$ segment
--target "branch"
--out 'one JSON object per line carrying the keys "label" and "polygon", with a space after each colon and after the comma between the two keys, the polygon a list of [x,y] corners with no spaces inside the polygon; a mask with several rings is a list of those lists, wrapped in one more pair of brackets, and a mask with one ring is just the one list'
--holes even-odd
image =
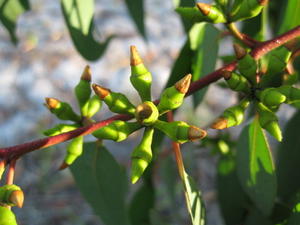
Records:
{"label": "branch", "polygon": [[[105,120],[97,122],[91,125],[84,127],[79,128],[70,132],[64,133],[59,135],[36,140],[22,144],[4,148],[0,148],[0,158],[5,158],[3,159],[9,160],[17,158],[26,153],[36,150],[41,149],[55,145],[61,143],[79,136],[86,135],[90,134],[100,128],[107,125],[116,120],[122,120],[126,121],[131,119],[133,117],[126,115],[116,115]],[[256,59],[260,58],[267,53],[291,40],[300,36],[300,26],[297,27],[269,41],[263,42],[256,47],[252,50],[251,55]],[[216,81],[222,77],[221,72],[222,70],[226,70],[231,71],[235,70],[237,64],[236,60],[224,66],[200,79],[192,83],[186,96],[188,96],[203,88]],[[155,103],[159,103],[159,100],[156,100]]]}

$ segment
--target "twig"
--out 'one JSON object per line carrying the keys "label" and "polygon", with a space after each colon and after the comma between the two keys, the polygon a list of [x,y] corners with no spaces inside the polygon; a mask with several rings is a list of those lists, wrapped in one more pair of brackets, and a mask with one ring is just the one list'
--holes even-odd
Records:
{"label": "twig", "polygon": [[[41,149],[58,144],[82,135],[87,135],[102,127],[107,125],[116,120],[123,120],[125,121],[130,119],[133,117],[126,115],[117,115],[107,119],[93,124],[89,126],[79,128],[73,131],[50,137],[41,139],[26,143],[4,148],[0,148],[0,158],[3,158],[9,160],[17,158],[26,153],[36,150]],[[261,57],[265,54],[289,41],[299,36],[300,36],[300,26],[297,27],[269,41],[263,42],[256,47],[252,50],[251,54],[255,59],[259,59]],[[190,95],[216,81],[222,77],[221,72],[223,70],[233,71],[236,67],[237,63],[236,61],[226,65],[202,78],[192,83],[186,96]],[[154,101],[157,103],[159,100]]]}

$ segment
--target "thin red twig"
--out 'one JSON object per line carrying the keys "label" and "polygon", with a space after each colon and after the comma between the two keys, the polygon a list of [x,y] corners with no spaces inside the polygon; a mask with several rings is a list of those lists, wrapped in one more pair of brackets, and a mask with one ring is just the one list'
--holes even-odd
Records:
{"label": "thin red twig", "polygon": [[14,183],[15,168],[16,164],[16,159],[10,161],[8,173],[7,172],[6,184],[10,185]]}
{"label": "thin red twig", "polygon": [[[115,120],[123,120],[125,121],[133,118],[127,115],[126,115],[116,115],[105,120],[97,122],[92,125],[76,129],[76,130],[58,135],[29,142],[9,147],[4,148],[0,148],[0,157],[9,160],[19,157],[24,154],[32,151],[52,146],[56,144],[61,143],[81,135],[87,135],[102,127],[107,125]],[[263,42],[253,49],[251,53],[254,58],[258,59],[270,51],[274,49],[295,38],[300,36],[300,26],[297,27],[269,41]],[[186,96],[190,95],[216,81],[222,77],[221,72],[223,70],[233,71],[236,68],[237,62],[235,61],[231,63],[224,66],[219,69],[192,83],[188,92]],[[159,100],[154,101],[157,103]]]}

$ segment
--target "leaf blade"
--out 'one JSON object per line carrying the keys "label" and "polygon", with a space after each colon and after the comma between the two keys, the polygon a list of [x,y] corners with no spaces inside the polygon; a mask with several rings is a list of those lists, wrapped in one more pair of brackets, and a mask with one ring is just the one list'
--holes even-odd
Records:
{"label": "leaf blade", "polygon": [[131,17],[133,20],[140,34],[146,39],[145,27],[144,18],[144,1],[142,0],[125,0],[127,8]]}

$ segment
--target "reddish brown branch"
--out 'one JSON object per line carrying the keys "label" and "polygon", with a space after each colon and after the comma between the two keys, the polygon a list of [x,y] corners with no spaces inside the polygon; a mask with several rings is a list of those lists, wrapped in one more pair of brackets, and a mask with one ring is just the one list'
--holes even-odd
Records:
{"label": "reddish brown branch", "polygon": [[[128,120],[132,118],[127,115],[117,115],[96,123],[92,125],[76,129],[76,130],[51,137],[45,138],[22,144],[10,147],[0,148],[0,157],[9,160],[17,158],[26,153],[58,144],[82,135],[87,135],[102,127],[107,125],[115,120]],[[253,49],[251,53],[254,58],[258,59],[270,51],[299,36],[300,36],[300,26],[297,27],[269,41],[263,42]],[[223,70],[233,71],[236,67],[237,62],[235,61],[231,63],[224,66],[219,69],[192,83],[186,96],[190,95],[216,81],[222,77],[221,72]],[[154,101],[157,103],[159,100]]]}

